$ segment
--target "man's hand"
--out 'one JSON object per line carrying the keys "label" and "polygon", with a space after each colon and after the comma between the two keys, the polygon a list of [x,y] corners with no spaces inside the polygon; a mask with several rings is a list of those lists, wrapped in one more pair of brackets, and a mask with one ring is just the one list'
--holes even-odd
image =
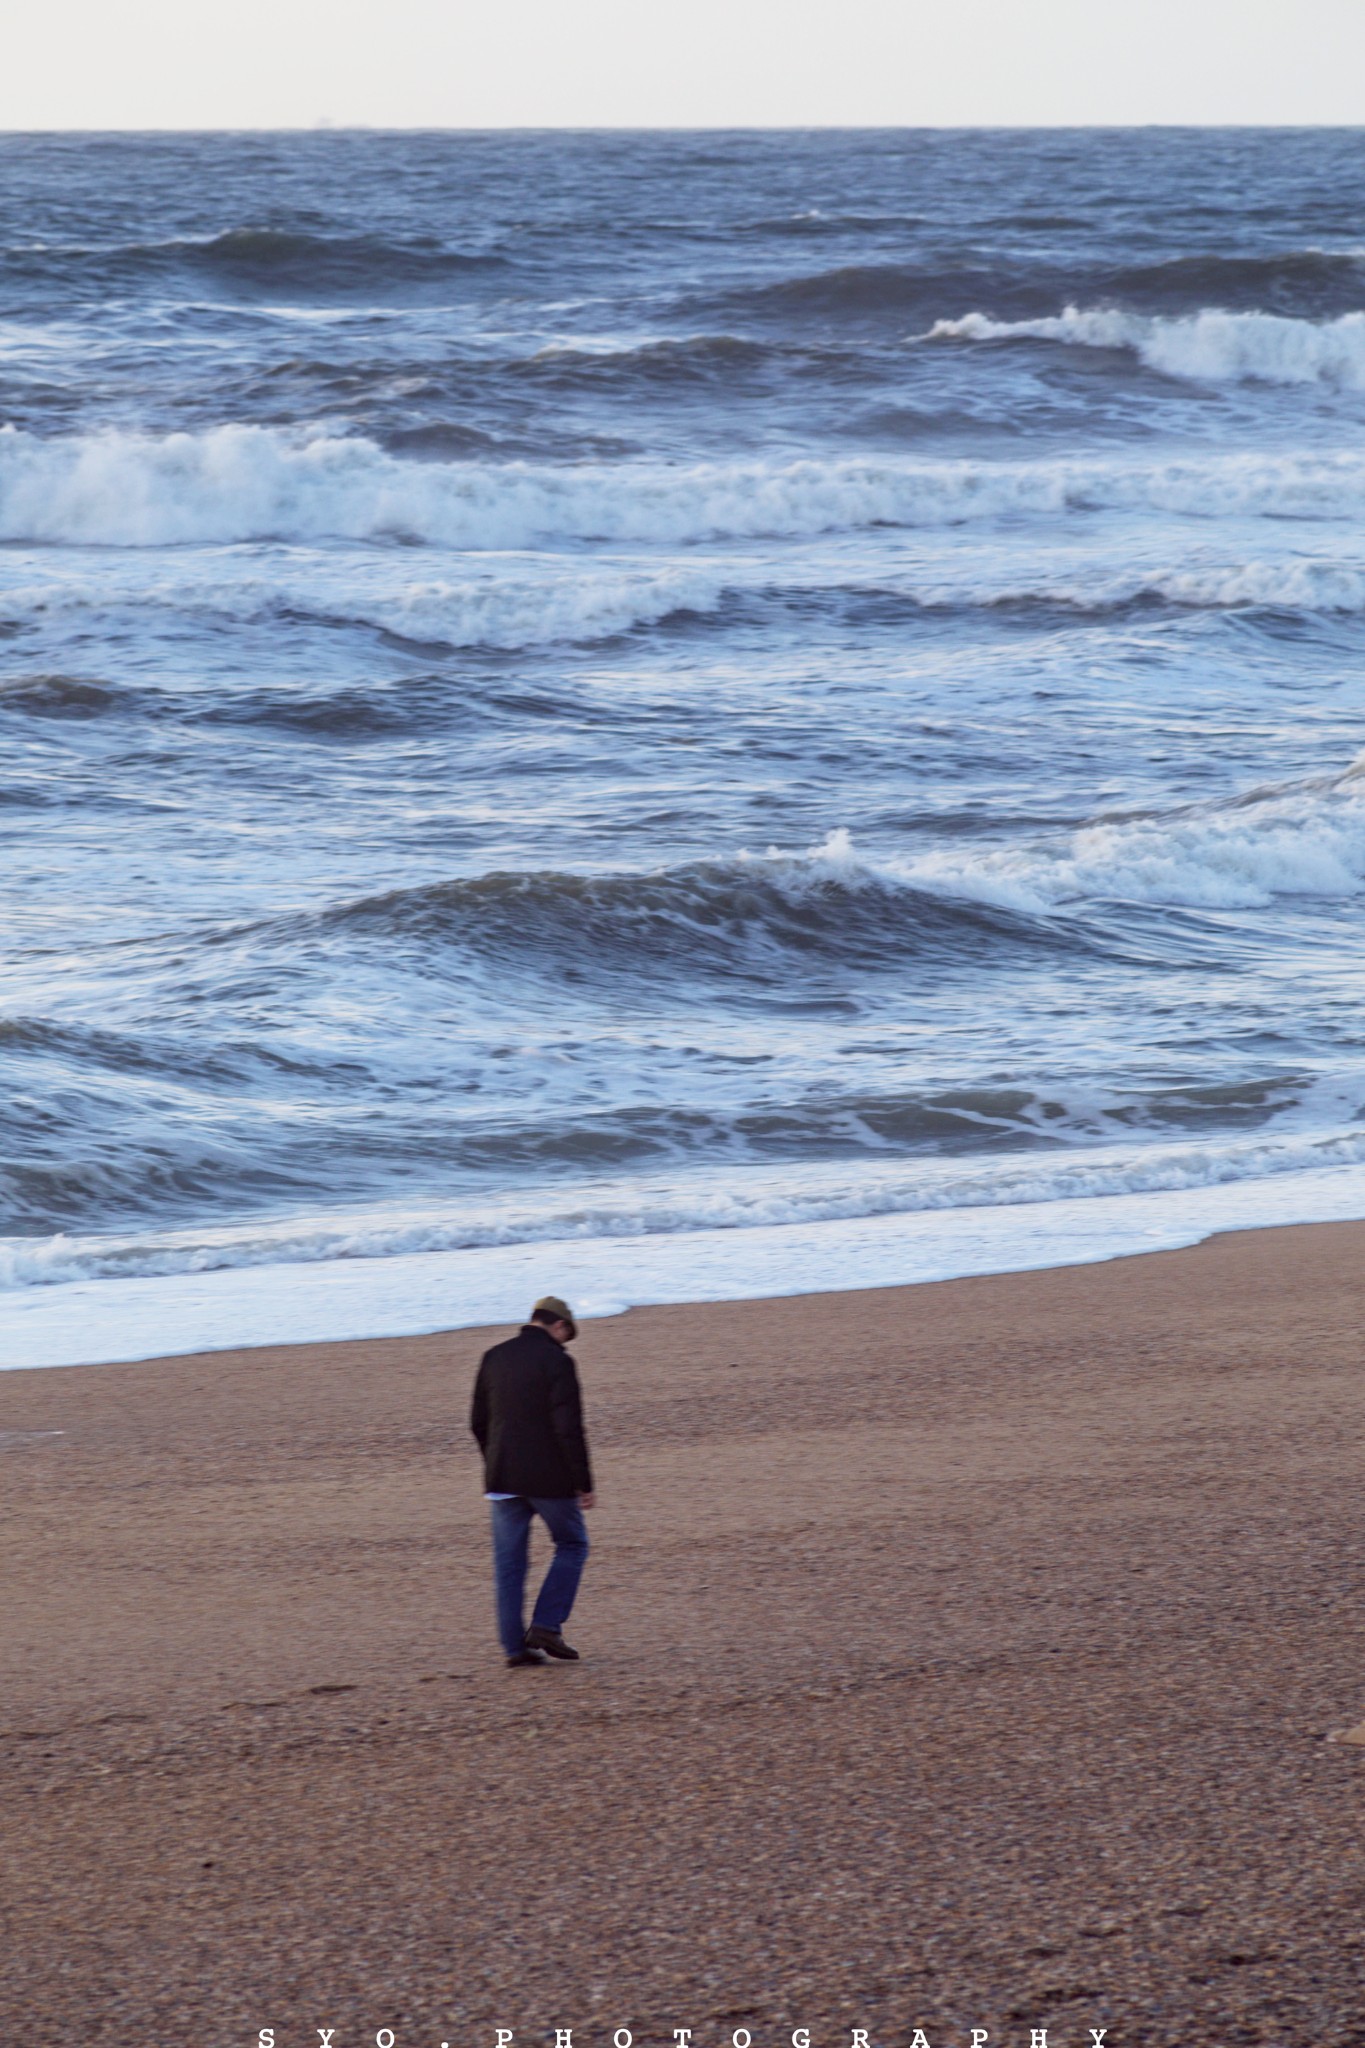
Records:
{"label": "man's hand", "polygon": [[577,1496],[577,1503],[582,1510],[591,1510],[595,1505],[595,1492],[580,1492]]}

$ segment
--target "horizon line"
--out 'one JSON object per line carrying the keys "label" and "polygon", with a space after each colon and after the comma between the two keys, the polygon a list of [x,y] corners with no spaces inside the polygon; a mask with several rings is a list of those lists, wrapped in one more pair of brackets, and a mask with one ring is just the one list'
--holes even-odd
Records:
{"label": "horizon line", "polygon": [[358,134],[495,135],[616,134],[626,135],[873,134],[1166,133],[1238,132],[1243,133],[1365,132],[1365,120],[1216,120],[968,121],[849,122],[841,121],[780,121],[668,123],[592,122],[395,123],[337,120],[321,117],[311,122],[251,124],[103,125],[70,124],[27,127],[0,125],[0,138],[33,139],[64,136],[185,136]]}

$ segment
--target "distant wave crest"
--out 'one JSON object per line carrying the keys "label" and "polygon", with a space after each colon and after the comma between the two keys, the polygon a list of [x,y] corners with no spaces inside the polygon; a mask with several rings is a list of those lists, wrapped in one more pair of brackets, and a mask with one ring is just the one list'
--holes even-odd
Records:
{"label": "distant wave crest", "polygon": [[[1365,278],[1365,253],[1359,249],[1287,248],[1265,254],[1230,254],[1204,250],[1166,261],[1115,265],[1097,256],[1062,257],[1044,250],[991,263],[968,244],[958,261],[946,260],[942,248],[913,260],[854,261],[810,272],[767,279],[726,292],[721,302],[756,319],[779,317],[786,324],[814,315],[823,322],[842,319],[859,326],[871,319],[926,313],[945,302],[980,303],[988,295],[1024,325],[1032,323],[1041,308],[1062,298],[1113,295],[1146,315],[1197,316],[1203,307],[1230,307],[1239,312],[1276,312],[1283,307],[1318,317],[1352,311],[1359,303]],[[1072,228],[1075,220],[1031,220],[1030,228]]]}
{"label": "distant wave crest", "polygon": [[446,287],[466,273],[502,266],[508,260],[497,248],[460,250],[430,235],[389,238],[375,234],[342,235],[245,225],[208,236],[181,236],[146,242],[16,243],[0,250],[0,271],[13,275],[104,278],[130,282],[164,279],[177,273],[197,274],[220,287],[253,296],[265,292],[310,300],[318,294],[371,296],[416,288]]}

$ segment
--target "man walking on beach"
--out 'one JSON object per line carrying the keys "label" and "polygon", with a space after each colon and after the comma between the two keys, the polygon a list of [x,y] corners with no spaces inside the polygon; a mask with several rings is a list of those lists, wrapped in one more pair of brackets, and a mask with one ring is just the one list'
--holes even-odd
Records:
{"label": "man walking on beach", "polygon": [[[489,1350],[480,1361],[473,1397],[470,1426],[484,1456],[486,1496],[491,1506],[496,1603],[499,1633],[508,1666],[542,1665],[545,1656],[576,1662],[579,1654],[564,1641],[563,1628],[572,1608],[589,1549],[583,1513],[595,1504],[575,1362],[566,1347],[578,1332],[568,1304],[549,1295],[538,1301],[518,1336]],[[530,1528],[536,1514],[544,1521],[554,1542],[554,1555],[537,1597],[529,1630],[523,1620]]]}

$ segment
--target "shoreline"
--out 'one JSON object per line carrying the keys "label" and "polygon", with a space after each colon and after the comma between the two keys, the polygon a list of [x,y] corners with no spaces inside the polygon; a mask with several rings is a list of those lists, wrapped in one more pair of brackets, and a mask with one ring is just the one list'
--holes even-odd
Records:
{"label": "shoreline", "polygon": [[[532,1241],[470,1250],[444,1250],[21,1287],[0,1293],[6,1340],[0,1370],[116,1363],[202,1351],[416,1336],[514,1321],[546,1289],[573,1300],[589,1320],[637,1307],[780,1298],[1056,1268],[1191,1246],[1230,1231],[1365,1219],[1365,1165],[1343,1164],[1246,1181],[1042,1202],[905,1211],[816,1222],[611,1237]],[[90,1329],[101,1330],[102,1359],[90,1358]]]}
{"label": "shoreline", "polygon": [[[9,1909],[22,1930],[0,1979],[0,2030],[44,2048],[126,2048],[129,2030],[232,2048],[273,2026],[279,2048],[393,2027],[401,2048],[576,2026],[593,2042],[626,2025],[643,2046],[695,2024],[699,2048],[721,2048],[742,2025],[758,2048],[784,2048],[794,2028],[904,2048],[917,2023],[940,2048],[987,2026],[993,2040],[1085,2041],[1092,2025],[1132,2048],[1221,2040],[1349,2042],[1357,2022],[1359,1750],[1323,1738],[1362,1719],[1357,1446],[1365,1426],[1365,1222],[1219,1235],[1193,1248],[1086,1266],[771,1300],[648,1308],[585,1325],[576,1346],[600,1491],[588,1573],[572,1630],[583,1665],[507,1673],[493,1638],[484,1500],[465,1415],[481,1330],[0,1375],[7,1631],[0,1649]],[[534,1885],[508,1883],[508,1842],[534,1866]],[[527,1944],[545,1937],[546,1969],[526,1977]]]}

